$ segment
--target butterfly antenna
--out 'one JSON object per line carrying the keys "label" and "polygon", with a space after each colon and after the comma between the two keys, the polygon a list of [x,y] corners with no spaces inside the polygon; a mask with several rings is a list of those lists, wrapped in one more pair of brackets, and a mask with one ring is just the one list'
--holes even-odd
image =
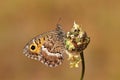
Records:
{"label": "butterfly antenna", "polygon": [[62,26],[60,25],[61,17],[58,19],[58,21],[56,25],[57,29],[56,27],[56,30],[62,30]]}
{"label": "butterfly antenna", "polygon": [[59,24],[62,18],[60,17],[58,20],[57,24]]}

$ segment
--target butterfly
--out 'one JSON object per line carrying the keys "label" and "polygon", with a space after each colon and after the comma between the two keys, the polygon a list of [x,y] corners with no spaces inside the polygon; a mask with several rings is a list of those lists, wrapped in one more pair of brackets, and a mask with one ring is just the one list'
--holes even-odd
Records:
{"label": "butterfly", "polygon": [[61,25],[59,23],[58,25],[57,23],[56,28],[57,29],[49,31],[41,34],[31,39],[25,46],[23,50],[23,54],[29,58],[40,61],[42,63],[48,66],[49,67],[55,67],[62,64],[62,63],[64,59],[63,55],[65,52],[65,48],[64,43],[65,33],[62,29]]}

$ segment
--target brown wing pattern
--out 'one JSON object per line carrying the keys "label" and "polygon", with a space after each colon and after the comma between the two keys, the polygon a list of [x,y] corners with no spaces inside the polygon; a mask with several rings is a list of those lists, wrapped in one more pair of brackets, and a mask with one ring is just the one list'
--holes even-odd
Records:
{"label": "brown wing pattern", "polygon": [[63,53],[65,52],[64,49],[65,49],[64,46],[64,32],[59,28],[61,27],[57,26],[56,30],[51,31],[43,34],[41,34],[37,36],[27,43],[25,47],[24,48],[23,52],[25,55],[26,56],[32,59],[33,59],[37,60],[50,67],[55,67],[59,65],[63,62]]}

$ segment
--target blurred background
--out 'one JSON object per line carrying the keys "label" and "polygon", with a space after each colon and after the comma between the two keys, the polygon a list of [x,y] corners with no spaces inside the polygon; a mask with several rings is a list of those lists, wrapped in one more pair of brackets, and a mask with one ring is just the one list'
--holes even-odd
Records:
{"label": "blurred background", "polygon": [[60,22],[60,23],[63,27],[64,31],[69,31],[73,25],[74,20],[75,21],[79,24],[82,24],[82,27],[87,33],[89,37],[90,35],[91,41],[87,48],[84,52],[86,64],[86,70],[84,78],[84,80],[120,80],[120,58],[119,60],[120,52],[120,46],[119,48],[120,40],[120,1],[114,0],[59,0],[6,0],[0,0],[0,80],[79,80],[81,72],[81,63],[79,68],[75,69],[76,68],[70,69],[69,67],[69,63],[65,57],[65,59],[64,63],[62,65],[55,68],[51,68],[47,67],[39,62],[29,59],[23,55],[22,51],[25,44],[32,38],[41,33],[46,32],[55,28],[59,18],[63,18]]}

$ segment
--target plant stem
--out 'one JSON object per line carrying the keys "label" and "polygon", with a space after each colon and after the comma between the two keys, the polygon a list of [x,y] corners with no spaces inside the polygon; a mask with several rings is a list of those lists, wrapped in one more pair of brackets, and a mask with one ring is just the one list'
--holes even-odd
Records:
{"label": "plant stem", "polygon": [[81,58],[82,62],[81,60],[82,64],[82,71],[80,80],[83,80],[84,75],[85,71],[85,64],[83,50],[80,54]]}

